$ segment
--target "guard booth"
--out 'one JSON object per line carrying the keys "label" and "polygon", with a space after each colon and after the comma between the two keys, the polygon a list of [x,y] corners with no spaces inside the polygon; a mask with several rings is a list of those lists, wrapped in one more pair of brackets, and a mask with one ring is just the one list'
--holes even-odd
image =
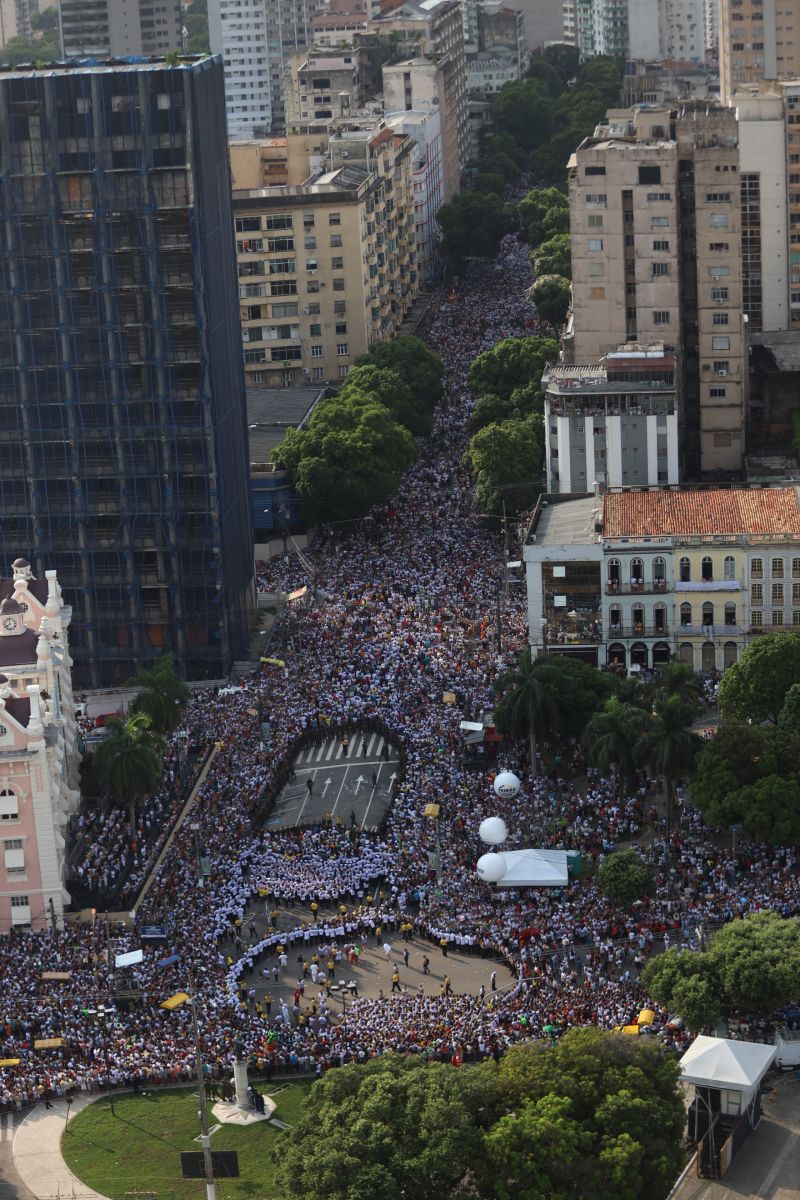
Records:
{"label": "guard booth", "polygon": [[750,1132],[758,1127],[762,1113],[761,1100],[764,1078],[775,1057],[775,1046],[704,1036],[697,1037],[680,1061],[682,1080],[694,1086],[695,1094],[688,1116],[689,1134],[697,1149],[697,1170],[699,1175],[712,1179],[722,1178]]}

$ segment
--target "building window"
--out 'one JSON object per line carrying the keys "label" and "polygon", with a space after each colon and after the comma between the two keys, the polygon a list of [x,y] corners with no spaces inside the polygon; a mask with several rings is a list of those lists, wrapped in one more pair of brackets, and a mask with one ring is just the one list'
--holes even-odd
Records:
{"label": "building window", "polygon": [[322,380],[324,377],[324,367],[314,367],[312,371],[312,376],[314,380]]}
{"label": "building window", "polygon": [[714,374],[724,376],[728,374],[730,364],[729,360],[713,360],[713,370]]}
{"label": "building window", "polygon": [[671,193],[667,192],[652,192],[647,194],[647,202],[667,202],[671,201]]}
{"label": "building window", "polygon": [[289,230],[293,228],[292,214],[280,214],[266,217],[265,226],[267,231],[282,230]]}
{"label": "building window", "polygon": [[751,578],[756,579],[763,579],[763,562],[762,558],[752,559],[750,571]]}
{"label": "building window", "polygon": [[19,805],[17,796],[11,789],[4,789],[0,791],[0,820],[5,821],[17,820],[19,816]]}
{"label": "building window", "polygon": [[724,558],[723,570],[724,580],[735,580],[735,561],[734,557],[729,555]]}
{"label": "building window", "polygon": [[680,605],[680,622],[682,627],[688,627],[692,625],[692,607],[690,603],[685,602]]}
{"label": "building window", "polygon": [[708,555],[702,558],[701,571],[701,577],[704,582],[709,582],[713,581],[713,564],[712,560]]}
{"label": "building window", "polygon": [[681,582],[687,582],[691,581],[691,571],[690,560],[686,557],[681,557],[679,564],[679,578]]}
{"label": "building window", "polygon": [[338,356],[348,356],[348,343],[337,343],[336,351]]}
{"label": "building window", "polygon": [[731,192],[713,192],[711,193],[706,193],[706,203],[731,203]]}
{"label": "building window", "polygon": [[711,242],[708,249],[712,252],[729,252],[729,242]]}
{"label": "building window", "polygon": [[323,356],[323,349],[322,345],[316,344],[311,344],[311,358],[319,358]]}
{"label": "building window", "polygon": [[[709,396],[712,398],[724,398],[726,395],[726,386],[713,386],[709,388]],[[728,441],[720,444],[731,445],[730,435],[725,435],[728,439]],[[723,435],[718,435],[714,434],[715,438]]]}
{"label": "building window", "polygon": [[342,270],[344,266],[343,257],[333,257],[331,260],[331,270]]}
{"label": "building window", "polygon": [[316,238],[313,236],[309,236],[304,238],[304,248],[307,250],[316,250]]}
{"label": "building window", "polygon": [[772,611],[772,623],[773,627],[779,627],[783,626],[784,620],[784,615],[782,609],[778,609]]}
{"label": "building window", "polygon": [[726,214],[718,213],[711,213],[709,218],[711,227],[718,228],[727,228],[728,222],[728,218]]}
{"label": "building window", "polygon": [[337,226],[341,225],[341,214],[338,212],[330,212],[329,215],[329,226]]}
{"label": "building window", "polygon": [[800,583],[793,583],[792,588],[792,596],[793,602],[800,602]]}
{"label": "building window", "polygon": [[712,602],[705,602],[702,606],[702,625],[705,627],[709,627],[714,625],[714,607]]}
{"label": "building window", "polygon": [[755,610],[751,612],[751,625],[756,628],[759,628],[763,626],[763,612],[760,610]]}
{"label": "building window", "polygon": [[668,277],[670,274],[670,263],[665,263],[656,262],[652,264],[652,277]]}
{"label": "building window", "polygon": [[604,300],[605,298],[606,291],[604,286],[595,286],[590,288],[590,298],[594,300]]}
{"label": "building window", "polygon": [[29,908],[29,897],[26,895],[16,895],[11,897],[11,908]]}
{"label": "building window", "polygon": [[322,336],[322,327],[321,323],[311,323],[309,326],[309,337],[318,337]]}
{"label": "building window", "polygon": [[588,228],[597,229],[603,229],[603,216],[600,214],[588,214],[587,219],[587,224]]}
{"label": "building window", "polygon": [[347,376],[350,367],[346,364],[339,364],[338,371],[339,377],[343,378]]}
{"label": "building window", "polygon": [[715,287],[711,289],[711,298],[714,303],[723,303],[728,301],[729,297],[729,291],[727,287]]}
{"label": "building window", "polygon": [[653,216],[651,219],[651,230],[669,227],[669,218],[665,216]]}
{"label": "building window", "polygon": [[712,315],[712,324],[715,326],[727,326],[729,322],[729,314],[724,312],[714,312]]}
{"label": "building window", "polygon": [[342,292],[345,290],[345,282],[344,278],[334,278],[332,286],[332,290]]}
{"label": "building window", "polygon": [[337,336],[342,335],[346,335],[348,331],[347,324],[346,322],[340,322],[336,324],[335,329],[335,333]]}
{"label": "building window", "polygon": [[670,313],[666,310],[658,310],[653,312],[653,321],[655,326],[665,326],[670,324]]}
{"label": "building window", "polygon": [[599,238],[589,238],[587,243],[589,252],[603,251],[603,240]]}
{"label": "building window", "polygon": [[652,247],[654,252],[669,252],[669,247],[670,245],[668,240],[653,240]]}
{"label": "building window", "polygon": [[756,604],[761,604],[763,601],[763,584],[751,584],[751,603]]}
{"label": "building window", "polygon": [[330,244],[331,248],[337,248],[343,245],[342,234],[334,234],[330,236]]}
{"label": "building window", "polygon": [[235,229],[237,233],[244,233],[257,232],[261,230],[261,221],[259,217],[244,217],[235,219]]}
{"label": "building window", "polygon": [[784,574],[784,563],[782,558],[773,558],[771,561],[771,572],[773,577],[778,578],[783,578]]}
{"label": "building window", "polygon": [[729,601],[724,604],[724,622],[726,626],[736,626],[736,606],[735,602]]}

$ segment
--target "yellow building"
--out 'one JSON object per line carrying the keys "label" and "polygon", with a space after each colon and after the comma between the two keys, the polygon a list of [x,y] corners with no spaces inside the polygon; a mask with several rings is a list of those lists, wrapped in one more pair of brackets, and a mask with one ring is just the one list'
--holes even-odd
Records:
{"label": "yellow building", "polygon": [[744,534],[685,534],[674,538],[673,547],[675,575],[674,600],[678,658],[705,674],[720,671],[738,661],[746,640],[746,558],[747,538]]}
{"label": "yellow building", "polygon": [[414,205],[411,138],[380,125],[336,128],[329,140],[323,169],[316,169],[302,185],[234,190],[234,202],[240,311],[247,383],[254,385],[279,386],[311,382],[334,382],[346,375],[353,362],[375,341],[393,338],[419,290],[414,233]]}

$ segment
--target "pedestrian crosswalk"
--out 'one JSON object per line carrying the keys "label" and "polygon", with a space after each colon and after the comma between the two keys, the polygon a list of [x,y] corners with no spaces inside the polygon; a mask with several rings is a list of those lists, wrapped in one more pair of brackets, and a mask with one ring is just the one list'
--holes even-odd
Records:
{"label": "pedestrian crosswalk", "polygon": [[[295,761],[295,768],[328,762],[341,762],[346,761],[367,763],[371,760],[379,760],[384,750],[385,741],[382,735],[375,733],[368,733],[364,735],[355,735],[349,739],[346,748],[341,738],[337,737],[328,738],[320,745],[313,745],[300,753]],[[390,757],[395,758],[396,754],[392,752]]]}

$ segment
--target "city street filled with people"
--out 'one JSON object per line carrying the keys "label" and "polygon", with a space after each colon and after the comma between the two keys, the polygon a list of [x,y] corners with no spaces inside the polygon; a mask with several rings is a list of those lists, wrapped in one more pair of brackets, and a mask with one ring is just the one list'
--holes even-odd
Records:
{"label": "city street filled with people", "polygon": [[[475,513],[470,476],[461,462],[472,401],[466,374],[475,355],[505,337],[550,332],[523,297],[531,279],[527,246],[509,236],[494,263],[472,263],[461,278],[435,294],[420,332],[443,359],[445,388],[431,435],[392,501],[361,521],[323,528],[307,553],[315,568],[312,581],[294,552],[256,566],[259,591],[309,589],[279,612],[267,657],[237,688],[195,690],[185,707],[179,739],[217,751],[188,818],[177,831],[131,925],[97,914],[60,932],[40,928],[0,940],[4,1030],[0,1047],[0,1106],[24,1105],[77,1089],[189,1079],[194,1053],[190,1002],[165,1010],[161,1001],[183,991],[196,1006],[204,1058],[212,1074],[230,1073],[234,1038],[240,1038],[253,1066],[274,1073],[323,1070],[393,1049],[457,1063],[495,1054],[525,1037],[552,1037],[577,1024],[626,1025],[646,1002],[638,971],[651,954],[667,945],[693,944],[704,929],[762,907],[793,915],[800,907],[798,851],[743,844],[729,850],[686,801],[669,836],[654,783],[643,778],[620,799],[619,783],[587,765],[578,742],[541,747],[541,772],[533,776],[524,745],[502,748],[498,761],[467,767],[460,723],[494,706],[493,682],[526,641],[523,589],[503,599],[503,536]],[[366,721],[381,721],[405,756],[388,819],[376,834],[333,820],[307,829],[265,831],[257,817],[261,797],[291,768],[291,749],[308,730],[357,734]],[[621,843],[637,842],[657,875],[654,892],[628,911],[613,907],[590,876],[561,889],[498,892],[475,875],[481,819],[496,814],[506,820],[514,847],[533,844],[579,850],[590,863]],[[162,795],[142,809],[136,850],[123,813],[86,819],[82,879],[101,891],[124,868],[128,898],[136,895],[163,846],[184,792],[174,784],[172,758]],[[490,780],[499,768],[513,769],[523,781],[517,797],[498,800]],[[680,1047],[684,1035],[657,1011],[655,1027],[667,1045]],[[438,804],[439,871],[430,867],[436,831],[424,808]],[[143,947],[142,963],[115,968],[114,957]],[[345,1011],[333,983],[356,981]],[[446,972],[450,952],[460,959],[457,987]],[[413,940],[413,983],[402,956]],[[362,990],[364,956],[374,985]],[[483,964],[470,987],[470,960]]]}

